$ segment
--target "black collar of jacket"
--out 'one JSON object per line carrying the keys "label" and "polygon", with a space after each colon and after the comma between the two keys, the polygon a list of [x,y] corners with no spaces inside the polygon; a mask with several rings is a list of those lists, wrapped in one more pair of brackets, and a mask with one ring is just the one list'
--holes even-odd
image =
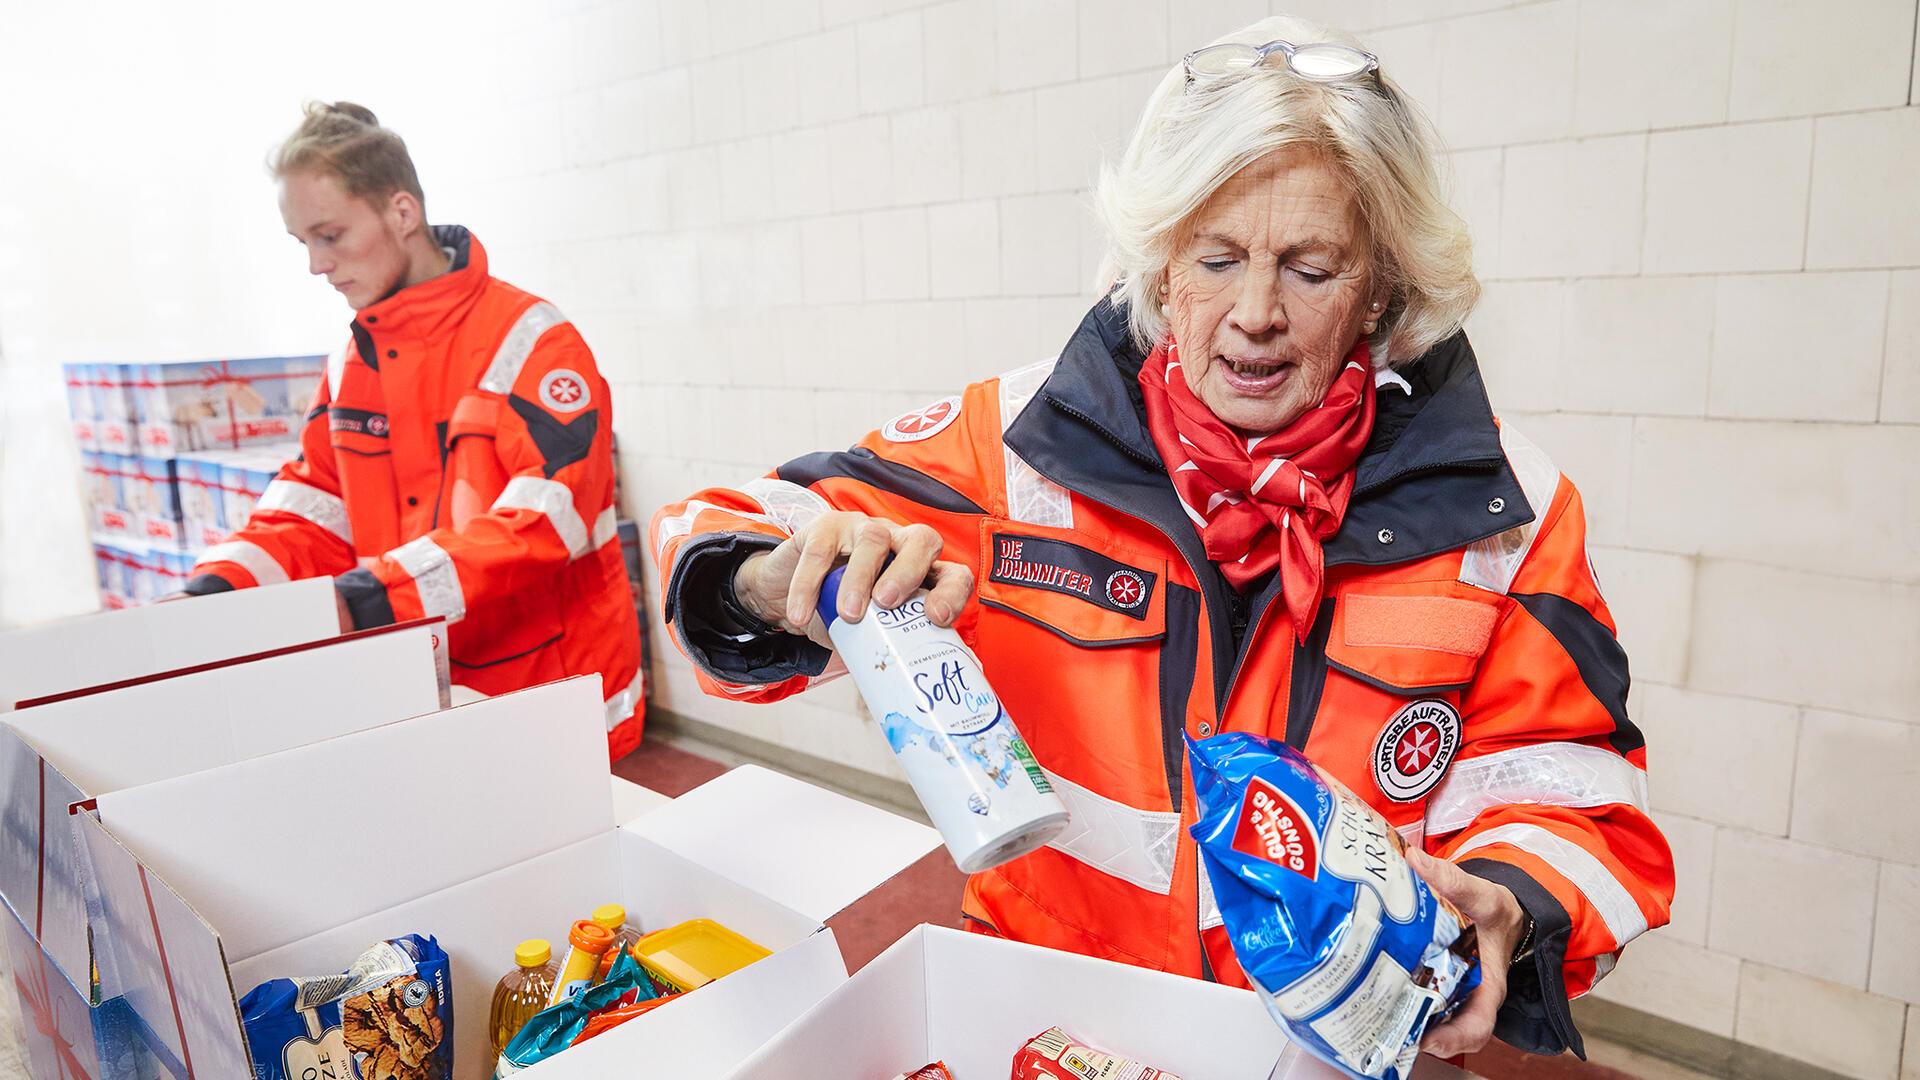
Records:
{"label": "black collar of jacket", "polygon": [[[1378,390],[1375,429],[1357,465],[1356,491],[1340,530],[1325,546],[1326,564],[1390,565],[1453,550],[1531,521],[1534,514],[1501,449],[1499,434],[1471,347],[1462,331],[1398,371],[1414,387],[1411,395],[1390,384]],[[1105,298],[1091,310],[1067,344],[1039,396],[1048,408],[1027,408],[1006,432],[1006,443],[1041,474],[1068,489],[1155,522],[1196,565],[1205,558],[1195,533],[1174,497],[1171,482],[1148,433],[1138,375],[1144,356],[1127,333],[1125,308]]]}

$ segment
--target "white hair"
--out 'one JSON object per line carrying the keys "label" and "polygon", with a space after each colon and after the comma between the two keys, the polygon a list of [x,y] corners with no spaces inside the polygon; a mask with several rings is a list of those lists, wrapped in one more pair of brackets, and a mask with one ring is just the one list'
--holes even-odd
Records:
{"label": "white hair", "polygon": [[[1192,217],[1228,179],[1274,150],[1303,145],[1318,148],[1348,181],[1370,235],[1373,273],[1386,288],[1386,307],[1369,342],[1377,365],[1396,365],[1418,357],[1458,331],[1479,296],[1466,223],[1448,207],[1437,136],[1423,112],[1385,75],[1328,84],[1300,79],[1276,56],[1240,77],[1186,82],[1184,64],[1176,64],[1152,94],[1121,161],[1103,165],[1096,205],[1110,239],[1105,275],[1128,306],[1130,329],[1138,344],[1149,348],[1166,338],[1167,322],[1159,291]],[[1280,15],[1256,23],[1216,41],[1260,45],[1271,42],[1359,44],[1349,35]]]}

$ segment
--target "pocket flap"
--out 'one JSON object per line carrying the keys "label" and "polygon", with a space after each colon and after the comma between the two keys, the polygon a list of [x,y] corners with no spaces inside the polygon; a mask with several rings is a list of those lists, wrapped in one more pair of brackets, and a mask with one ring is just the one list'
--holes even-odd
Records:
{"label": "pocket flap", "polygon": [[1471,682],[1501,614],[1499,603],[1435,590],[1432,585],[1423,585],[1417,593],[1371,589],[1339,597],[1329,635],[1326,654],[1331,665],[1367,682],[1401,693],[1420,693],[1462,688]]}
{"label": "pocket flap", "polygon": [[458,400],[448,424],[448,444],[462,436],[475,435],[494,437],[497,432],[502,399],[495,397],[476,394],[469,394]]}
{"label": "pocket flap", "polygon": [[977,588],[982,605],[1018,615],[1077,645],[1105,647],[1153,641],[1165,635],[1166,560],[1129,556],[1122,560],[1057,535],[1064,531],[988,519],[982,526],[985,570]]}

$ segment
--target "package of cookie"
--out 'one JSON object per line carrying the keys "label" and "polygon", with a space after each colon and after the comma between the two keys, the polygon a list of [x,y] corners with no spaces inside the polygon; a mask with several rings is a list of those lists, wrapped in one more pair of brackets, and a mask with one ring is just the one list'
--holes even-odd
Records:
{"label": "package of cookie", "polygon": [[452,1080],[453,1006],[449,960],[434,938],[411,935],[373,945],[343,974],[307,979],[274,979],[255,987],[239,1002],[256,1080],[303,1080],[315,1076],[357,1080]]}

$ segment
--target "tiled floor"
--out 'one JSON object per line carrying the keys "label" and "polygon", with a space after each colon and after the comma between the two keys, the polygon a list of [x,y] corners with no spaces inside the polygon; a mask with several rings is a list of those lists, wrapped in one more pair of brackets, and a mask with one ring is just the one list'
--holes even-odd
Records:
{"label": "tiled floor", "polygon": [[[964,880],[943,849],[933,852],[830,921],[852,971],[859,969],[919,922],[958,926],[960,898]],[[1708,1080],[1702,1075],[1620,1047],[1589,1042],[1590,1062],[1584,1064],[1570,1057],[1542,1058],[1518,1053],[1498,1044],[1466,1061],[1471,1072],[1488,1080]],[[727,766],[708,756],[656,741],[614,764],[615,774],[670,796],[678,796],[727,770]],[[0,988],[0,1080],[27,1076],[19,1050],[17,1000],[10,984]],[[0,964],[0,983],[11,984]]]}

